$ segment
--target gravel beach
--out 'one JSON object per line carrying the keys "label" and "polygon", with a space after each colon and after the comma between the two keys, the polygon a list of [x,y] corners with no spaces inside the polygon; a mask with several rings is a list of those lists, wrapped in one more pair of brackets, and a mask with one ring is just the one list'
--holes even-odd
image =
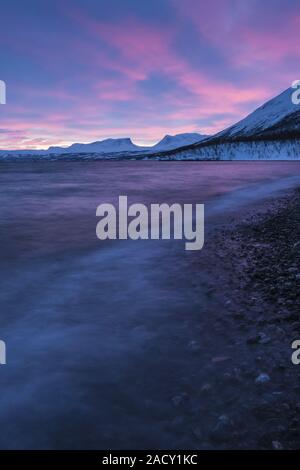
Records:
{"label": "gravel beach", "polygon": [[201,443],[201,448],[239,449],[298,449],[300,444],[300,366],[293,365],[291,361],[292,350],[291,345],[294,340],[300,338],[300,194],[300,188],[262,203],[258,208],[248,210],[245,218],[234,217],[229,227],[219,228],[209,240],[201,259],[195,263],[194,270],[201,265],[210,266],[207,270],[208,278],[214,278],[218,284],[217,291],[213,285],[207,286],[211,304],[215,304],[215,311],[210,307],[209,315],[214,317],[214,331],[210,331],[210,338],[221,333],[224,339],[223,352],[210,359],[208,382],[195,386],[191,401],[196,396],[203,414],[209,409],[213,410],[207,418],[204,429],[194,421],[194,433]]}

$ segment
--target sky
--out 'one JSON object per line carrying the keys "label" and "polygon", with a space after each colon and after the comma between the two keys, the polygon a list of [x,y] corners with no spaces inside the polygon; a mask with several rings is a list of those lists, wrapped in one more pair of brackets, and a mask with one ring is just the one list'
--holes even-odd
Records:
{"label": "sky", "polygon": [[153,145],[165,135],[186,132],[212,134],[225,128],[239,120],[264,102],[289,87],[294,80],[299,79],[300,0],[47,0],[7,0],[0,3],[0,79],[7,83],[7,105],[0,105],[0,149],[20,149],[47,148],[52,145],[69,145],[75,142],[90,142],[107,138],[131,137],[138,145]]}

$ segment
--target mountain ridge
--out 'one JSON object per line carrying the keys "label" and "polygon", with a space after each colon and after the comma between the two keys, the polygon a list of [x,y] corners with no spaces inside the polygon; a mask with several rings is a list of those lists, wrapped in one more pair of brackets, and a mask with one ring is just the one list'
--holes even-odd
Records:
{"label": "mountain ridge", "polygon": [[[266,102],[244,118],[236,123],[212,136],[207,136],[196,133],[190,133],[164,136],[158,143],[151,147],[142,147],[134,144],[130,138],[112,139],[107,139],[86,144],[75,143],[68,147],[50,147],[46,150],[0,151],[2,157],[6,155],[19,156],[30,155],[45,156],[71,154],[75,159],[77,155],[93,155],[101,157],[101,155],[113,158],[131,158],[159,159],[163,158],[178,159],[228,159],[224,146],[232,144],[244,143],[277,142],[283,143],[288,140],[295,143],[290,151],[297,160],[300,156],[299,148],[300,142],[300,105],[294,104],[291,96],[295,92],[295,88],[289,88]],[[272,158],[272,155],[266,155],[266,159]],[[215,149],[205,153],[205,149]],[[237,148],[235,148],[235,159],[237,154]],[[249,155],[249,159],[256,158]],[[258,153],[262,154],[261,147]]]}
{"label": "mountain ridge", "polygon": [[104,154],[108,153],[135,152],[149,152],[157,150],[164,150],[175,149],[185,144],[189,144],[201,141],[206,136],[196,133],[184,133],[186,134],[166,135],[156,144],[150,147],[136,145],[132,141],[130,137],[120,138],[108,138],[101,141],[96,141],[89,143],[74,143],[67,147],[55,146],[51,146],[45,150],[34,149],[32,150],[0,150],[0,154],[25,155],[35,155],[39,154],[43,155],[77,153],[100,153]]}
{"label": "mountain ridge", "polygon": [[273,141],[300,140],[300,105],[294,104],[292,100],[292,95],[296,90],[290,87],[278,95],[269,100],[238,122],[212,136],[210,136],[198,143],[185,146],[179,149],[166,151],[162,153],[154,155],[155,157],[162,156],[170,157],[174,156],[178,153],[189,153],[189,158],[193,157],[193,152],[197,153],[200,150],[211,147],[220,147],[225,144],[244,143],[252,143],[266,141]]}

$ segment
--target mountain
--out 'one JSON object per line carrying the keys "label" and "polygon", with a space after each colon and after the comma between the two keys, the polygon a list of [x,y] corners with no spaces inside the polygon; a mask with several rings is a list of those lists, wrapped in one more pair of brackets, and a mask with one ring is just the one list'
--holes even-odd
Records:
{"label": "mountain", "polygon": [[171,136],[173,135],[166,135],[164,138],[150,149],[156,151],[159,150],[169,150],[192,144],[199,142],[208,136],[197,133],[183,133]]}
{"label": "mountain", "polygon": [[238,123],[223,131],[214,136],[213,140],[217,139],[236,140],[236,139],[251,138],[275,137],[275,138],[293,135],[300,136],[300,105],[293,104],[292,99],[292,95],[295,90],[290,88],[279,95],[267,102]]}
{"label": "mountain", "polygon": [[112,138],[94,142],[87,144],[75,143],[70,146],[66,148],[60,147],[49,147],[46,153],[101,153],[128,152],[134,152],[146,149],[145,147],[141,147],[134,144],[133,143],[130,138],[110,139]]}
{"label": "mountain", "polygon": [[258,159],[269,160],[285,160],[300,159],[300,104],[294,104],[291,98],[296,89],[290,88],[268,101],[239,122],[224,130],[195,144],[187,145],[177,149],[157,152],[152,156],[157,159],[174,159],[182,160],[186,159],[199,160],[254,160]]}
{"label": "mountain", "polygon": [[106,139],[102,141],[98,141],[86,144],[79,143],[75,143],[68,147],[51,146],[46,150],[14,150],[6,151],[4,150],[0,151],[0,155],[6,154],[19,155],[39,155],[62,154],[97,153],[103,154],[110,153],[133,152],[142,151],[146,149],[146,147],[137,146],[132,142],[130,138],[120,138],[118,139]]}
{"label": "mountain", "polygon": [[135,152],[148,151],[150,152],[158,150],[168,150],[173,149],[197,142],[198,142],[207,136],[195,133],[188,133],[184,134],[180,134],[172,136],[166,135],[162,140],[152,147],[144,147],[133,144],[130,138],[112,139],[107,139],[102,141],[98,141],[88,144],[75,143],[66,148],[60,147],[50,147],[45,153],[99,153],[103,154],[108,153]]}
{"label": "mountain", "polygon": [[86,144],[80,143],[75,143],[68,147],[52,146],[45,150],[0,150],[0,155],[13,155],[17,156],[34,155],[44,156],[51,155],[76,154],[98,154],[102,155],[109,154],[119,154],[131,152],[147,153],[152,153],[158,151],[163,151],[173,149],[197,142],[198,142],[205,138],[206,136],[196,133],[172,135],[166,135],[162,140],[152,147],[146,147],[135,145],[130,138],[121,138],[113,139],[111,138]]}

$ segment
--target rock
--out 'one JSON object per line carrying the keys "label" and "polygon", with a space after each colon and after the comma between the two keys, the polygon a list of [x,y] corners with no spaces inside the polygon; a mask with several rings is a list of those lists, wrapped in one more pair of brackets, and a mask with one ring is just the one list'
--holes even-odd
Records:
{"label": "rock", "polygon": [[200,343],[198,341],[192,340],[194,341],[190,341],[188,345],[188,350],[192,352],[196,352],[200,350],[201,348]]}
{"label": "rock", "polygon": [[203,439],[203,435],[202,430],[198,425],[193,431],[193,433],[198,440],[202,440]]}
{"label": "rock", "polygon": [[233,424],[229,417],[225,414],[219,416],[218,420],[215,426],[212,430],[210,434],[211,439],[212,439],[218,442],[222,442],[226,441],[230,438],[233,427]]}
{"label": "rock", "polygon": [[261,344],[266,344],[270,342],[271,340],[271,338],[266,335],[266,334],[262,332],[260,333],[259,334],[260,337],[259,342]]}
{"label": "rock", "polygon": [[230,423],[231,422],[229,418],[226,414],[222,414],[224,415],[219,416],[218,421],[219,424],[226,425]]}
{"label": "rock", "polygon": [[232,359],[228,356],[218,356],[213,358],[210,360],[214,363],[218,363],[226,361],[230,359]]}
{"label": "rock", "polygon": [[278,450],[283,450],[283,446],[282,446],[281,442],[277,441],[272,441],[272,445],[273,449]]}
{"label": "rock", "polygon": [[184,419],[183,416],[177,416],[171,421],[171,425],[174,427],[182,426],[180,427],[182,427],[184,423]]}
{"label": "rock", "polygon": [[226,372],[223,374],[223,378],[228,381],[230,381],[232,379],[232,375],[228,372]]}
{"label": "rock", "polygon": [[184,394],[174,396],[172,399],[171,399],[174,406],[177,407],[186,403],[188,399],[188,395],[186,393],[182,393]]}
{"label": "rock", "polygon": [[204,393],[206,393],[210,391],[212,387],[211,386],[209,383],[205,383],[201,388],[201,392]]}
{"label": "rock", "polygon": [[271,380],[269,375],[265,373],[261,373],[255,380],[255,383],[258,384],[263,384],[267,383]]}
{"label": "rock", "polygon": [[259,335],[254,335],[252,336],[247,339],[247,343],[250,344],[256,344],[258,343],[260,338],[259,339]]}
{"label": "rock", "polygon": [[245,317],[245,313],[241,312],[237,312],[233,313],[233,318],[237,320],[243,320]]}
{"label": "rock", "polygon": [[298,269],[294,267],[290,267],[288,270],[289,273],[297,273],[298,271]]}
{"label": "rock", "polygon": [[265,334],[266,333],[261,332],[256,335],[254,335],[248,338],[247,343],[250,344],[258,344],[256,343],[262,344],[266,344],[270,342],[271,340],[272,339]]}

